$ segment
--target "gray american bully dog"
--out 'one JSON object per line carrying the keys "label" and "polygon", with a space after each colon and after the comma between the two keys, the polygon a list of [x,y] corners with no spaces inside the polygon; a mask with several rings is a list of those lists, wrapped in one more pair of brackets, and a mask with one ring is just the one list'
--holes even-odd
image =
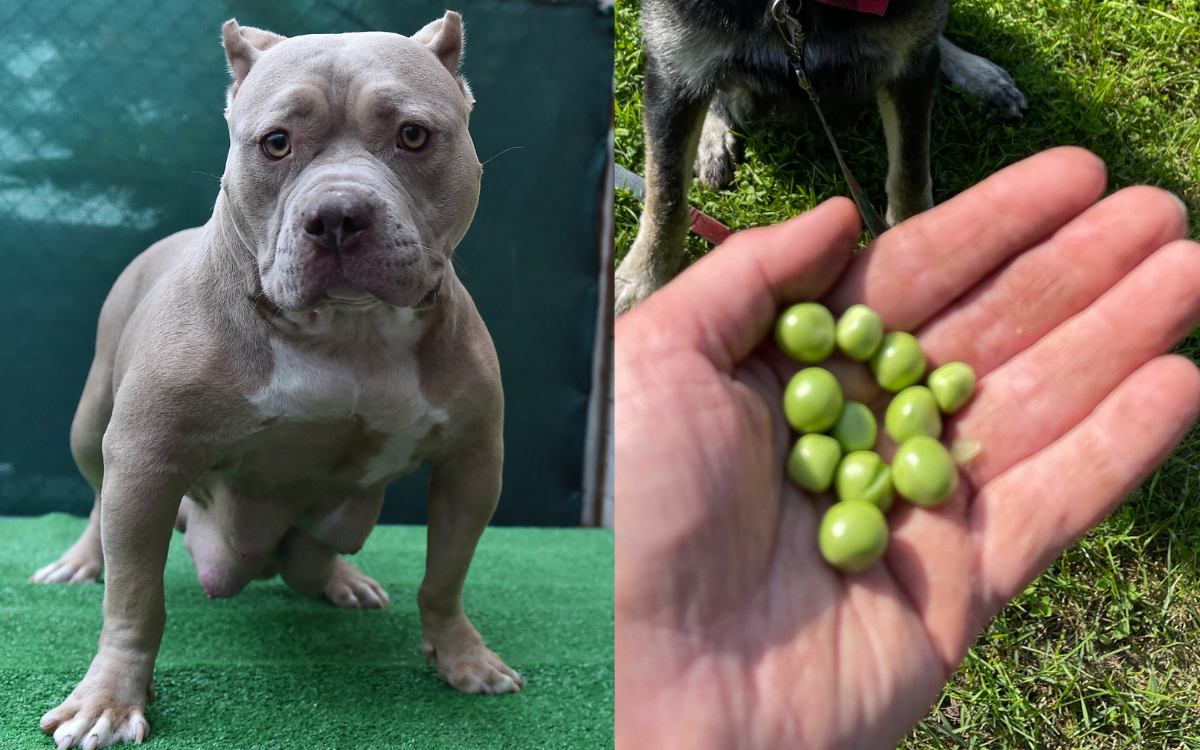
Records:
{"label": "gray american bully dog", "polygon": [[451,11],[410,38],[383,32],[286,38],[228,21],[222,37],[233,77],[227,109],[231,146],[213,216],[205,226],[175,234],[147,249],[120,276],[101,311],[96,354],[72,428],[71,447],[81,471],[97,493],[85,534],[60,560],[34,574],[35,582],[91,581],[106,567],[103,628],[96,657],[76,689],[40,722],[60,747],[97,748],[148,736],[143,703],[153,695],[153,669],[165,623],[163,573],[172,527],[182,530],[201,583],[210,597],[232,597],[252,580],[280,575],[298,593],[324,596],[342,608],[385,608],[387,592],[341,556],[359,551],[378,518],[386,484],[425,461],[431,463],[427,568],[418,595],[425,651],[446,683],[467,693],[517,692],[525,682],[487,647],[464,613],[460,594],[475,547],[496,506],[501,486],[503,398],[494,344],[450,261],[476,210],[482,170],[467,129],[474,97],[457,72],[463,45],[461,18]]}

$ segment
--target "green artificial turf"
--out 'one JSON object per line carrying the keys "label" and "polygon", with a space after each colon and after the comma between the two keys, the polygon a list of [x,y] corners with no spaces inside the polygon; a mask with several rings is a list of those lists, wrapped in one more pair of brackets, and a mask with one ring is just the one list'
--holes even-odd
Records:
{"label": "green artificial turf", "polygon": [[[155,672],[157,701],[145,711],[152,728],[147,748],[279,749],[444,748],[450,749],[607,748],[613,747],[613,538],[611,532],[593,530],[492,528],[485,533],[475,556],[464,594],[466,610],[491,647],[528,681],[521,694],[498,696],[462,695],[442,683],[422,656],[416,590],[424,570],[425,528],[381,525],[353,561],[387,588],[392,605],[385,611],[342,611],[321,600],[299,597],[278,580],[254,583],[233,599],[209,601],[204,594],[179,534],[175,534],[164,578],[168,620]],[[52,748],[54,743],[37,729],[40,716],[63,700],[84,673],[94,653],[102,621],[103,585],[27,584],[31,571],[54,560],[84,528],[84,520],[56,514],[34,519],[0,519],[0,748]]]}
{"label": "green artificial turf", "polygon": [[[906,750],[942,748],[1200,748],[1200,435],[1194,430],[1163,466],[1103,523],[1065,553],[985,630],[933,709],[900,746]],[[1109,191],[1140,183],[1159,185],[1180,195],[1191,210],[1191,237],[1200,237],[1200,0],[954,0],[946,36],[969,51],[989,57],[1010,71],[1032,107],[1022,122],[1003,124],[988,106],[942,83],[935,102],[932,133],[932,168],[935,202],[942,202],[1011,163],[1052,146],[1074,143],[1095,151],[1109,164]],[[715,192],[692,183],[690,202],[735,229],[780,222],[846,190],[823,134],[800,127],[768,126],[741,133],[747,151],[732,187]],[[623,166],[642,172],[641,90],[644,67],[636,0],[618,0],[616,56],[616,158]],[[836,135],[860,183],[882,212],[887,159],[883,133],[876,112],[867,109],[839,120]],[[640,206],[629,192],[617,191],[617,257],[623,257],[636,233]],[[1193,331],[1176,351],[1200,362],[1200,335]],[[691,235],[687,247],[691,260],[707,251],[705,242]]]}

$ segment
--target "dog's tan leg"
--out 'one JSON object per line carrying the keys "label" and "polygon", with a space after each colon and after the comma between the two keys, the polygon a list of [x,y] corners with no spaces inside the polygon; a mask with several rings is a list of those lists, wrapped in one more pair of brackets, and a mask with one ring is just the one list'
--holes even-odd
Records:
{"label": "dog's tan leg", "polygon": [[877,100],[885,130],[889,160],[889,167],[886,183],[888,202],[886,220],[893,226],[916,214],[933,207],[929,147],[932,100],[937,81],[938,51],[935,47],[927,59],[912,64],[913,71],[907,77],[884,85],[877,93]]}
{"label": "dog's tan leg", "polygon": [[41,729],[52,736],[58,747],[104,748],[121,741],[142,741],[150,731],[143,712],[147,697],[153,698],[153,668],[165,625],[163,573],[179,500],[188,487],[188,480],[169,468],[173,463],[165,457],[138,455],[123,450],[121,462],[106,461],[101,509],[106,573],[103,626],[98,651],[82,681],[60,706],[43,715]]}
{"label": "dog's tan leg", "polygon": [[645,151],[647,195],[635,241],[615,272],[615,314],[622,314],[671,279],[679,271],[683,258],[684,243],[690,224],[687,195],[709,100],[690,97],[686,91],[661,72],[652,56],[647,63],[643,110],[646,141]]}
{"label": "dog's tan leg", "polygon": [[462,600],[462,588],[477,544],[496,507],[500,492],[503,444],[498,435],[473,449],[457,451],[450,459],[433,463],[428,502],[428,535],[426,573],[417,595],[424,635],[422,648],[427,657],[435,658],[438,677],[461,692],[493,694],[519,691],[526,682],[485,645],[483,639],[465,615]]}
{"label": "dog's tan leg", "polygon": [[71,428],[70,443],[73,456],[80,471],[95,493],[94,505],[89,517],[89,523],[80,537],[58,560],[36,571],[29,580],[40,583],[89,583],[95,581],[103,568],[103,555],[101,541],[101,500],[100,493],[103,476],[102,440],[113,408],[111,356],[113,347],[102,338],[97,345],[97,355],[92,364]]}

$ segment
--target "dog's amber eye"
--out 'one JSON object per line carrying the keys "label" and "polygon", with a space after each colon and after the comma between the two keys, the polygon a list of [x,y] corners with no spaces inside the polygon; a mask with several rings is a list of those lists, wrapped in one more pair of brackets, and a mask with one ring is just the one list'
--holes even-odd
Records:
{"label": "dog's amber eye", "polygon": [[417,151],[424,147],[428,138],[428,131],[419,125],[409,124],[401,127],[397,145],[404,150]]}
{"label": "dog's amber eye", "polygon": [[273,159],[281,159],[290,153],[290,142],[287,134],[282,131],[274,131],[266,136],[262,142],[263,148],[267,155]]}

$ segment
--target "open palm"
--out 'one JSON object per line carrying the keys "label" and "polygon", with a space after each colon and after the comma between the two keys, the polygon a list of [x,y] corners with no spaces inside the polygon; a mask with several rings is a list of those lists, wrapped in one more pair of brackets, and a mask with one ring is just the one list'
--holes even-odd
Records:
{"label": "open palm", "polygon": [[[1105,171],[1096,158],[1078,149],[1055,149],[1015,165],[946,203],[899,226],[853,257],[859,222],[850,201],[833,200],[785,224],[738,234],[618,322],[616,378],[617,740],[618,748],[884,748],[894,744],[926,711],[984,624],[1065,548],[1119,503],[1169,452],[1200,411],[1200,374],[1188,360],[1163,354],[1200,320],[1200,251],[1186,241],[1186,214],[1169,194],[1145,187],[1125,190],[1092,205],[1104,193]],[[790,436],[779,406],[784,383],[796,369],[766,340],[775,317],[788,303],[821,298],[836,313],[859,301],[877,310],[890,330],[916,331],[932,367],[957,359],[973,366],[980,378],[975,399],[948,423],[944,439],[977,441],[982,451],[963,467],[959,490],[943,507],[924,510],[899,500],[889,516],[891,536],[885,559],[861,575],[843,575],[823,563],[816,545],[817,527],[830,497],[809,497],[788,483],[782,467]],[[866,372],[848,365],[838,371],[850,398],[881,404]]]}

